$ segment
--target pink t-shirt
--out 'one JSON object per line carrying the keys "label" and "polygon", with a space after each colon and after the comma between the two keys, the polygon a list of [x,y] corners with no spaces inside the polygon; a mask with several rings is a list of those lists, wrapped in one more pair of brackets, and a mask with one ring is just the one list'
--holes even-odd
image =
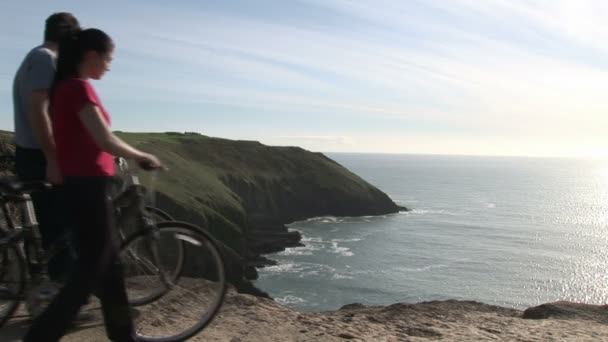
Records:
{"label": "pink t-shirt", "polygon": [[106,122],[110,124],[110,116],[103,106],[91,84],[84,79],[70,78],[59,82],[53,92],[50,110],[59,166],[63,176],[111,176],[115,174],[113,156],[100,149],[80,119],[79,112],[89,103],[99,107]]}

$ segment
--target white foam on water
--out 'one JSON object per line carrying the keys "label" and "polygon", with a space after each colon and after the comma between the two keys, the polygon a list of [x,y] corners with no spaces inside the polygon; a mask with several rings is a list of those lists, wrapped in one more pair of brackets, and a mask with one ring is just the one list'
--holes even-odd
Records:
{"label": "white foam on water", "polygon": [[421,209],[414,209],[410,211],[404,211],[400,213],[411,214],[417,214],[421,215],[426,214],[430,212],[429,210]]}
{"label": "white foam on water", "polygon": [[399,212],[400,214],[413,215],[439,214],[444,215],[456,216],[460,216],[467,215],[467,213],[463,212],[450,211],[442,209],[412,209],[414,210],[407,211],[403,211]]}
{"label": "white foam on water", "polygon": [[320,275],[321,271],[319,270],[307,270],[309,271],[304,271],[299,273],[298,276],[300,278],[305,278],[313,276],[317,276]]}
{"label": "white foam on water", "polygon": [[332,279],[336,280],[343,279],[353,279],[353,277],[348,275],[337,274],[333,274],[332,277]]}
{"label": "white foam on water", "polygon": [[314,276],[322,274],[331,274],[336,273],[336,269],[328,265],[312,263],[307,263],[289,263],[270,266],[260,269],[261,272],[281,273],[285,273],[298,274],[299,277],[303,277]]}
{"label": "white foam on water", "polygon": [[310,223],[319,223],[317,222],[324,223],[335,223],[341,220],[341,218],[333,216],[323,216],[319,217],[316,217],[308,219],[303,221],[299,221],[299,222]]}
{"label": "white foam on water", "polygon": [[362,240],[362,238],[352,238],[348,239],[333,239],[330,241],[338,243],[343,242],[357,242]]}
{"label": "white foam on water", "polygon": [[319,250],[315,245],[311,244],[307,244],[304,246],[286,248],[284,251],[277,253],[277,255],[285,256],[306,255],[313,255],[314,251]]}
{"label": "white foam on water", "polygon": [[311,218],[306,220],[294,222],[287,225],[290,229],[299,231],[301,233],[303,231],[291,228],[291,227],[296,226],[304,226],[311,223],[330,224],[343,224],[363,222],[371,222],[371,220],[381,219],[385,219],[389,217],[389,215],[368,215],[366,216],[350,216],[340,217],[330,216],[326,216]]}
{"label": "white foam on water", "polygon": [[349,257],[354,255],[354,253],[347,247],[340,247],[337,242],[332,242],[332,244],[330,250],[333,253],[338,254],[342,256],[346,256]]}
{"label": "white foam on water", "polygon": [[285,256],[298,256],[311,255],[313,254],[312,250],[302,249],[299,247],[297,248],[286,248],[286,250],[278,253],[278,255]]}
{"label": "white foam on water", "polygon": [[304,302],[306,301],[304,299],[296,296],[291,295],[287,295],[283,297],[276,297],[275,300],[276,301],[284,305],[305,303]]}
{"label": "white foam on water", "polygon": [[421,267],[398,267],[394,268],[391,272],[395,271],[404,272],[422,272],[429,271],[434,269],[438,269],[447,267],[447,265],[443,264],[437,264],[435,265],[429,265]]}
{"label": "white foam on water", "polygon": [[323,238],[317,237],[313,237],[303,236],[301,240],[302,242],[307,243],[305,242],[312,243],[328,243],[322,239]]}
{"label": "white foam on water", "polygon": [[285,264],[281,264],[264,267],[262,270],[267,272],[280,273],[294,273],[298,272],[302,269],[301,268],[300,264],[294,263],[289,263]]}

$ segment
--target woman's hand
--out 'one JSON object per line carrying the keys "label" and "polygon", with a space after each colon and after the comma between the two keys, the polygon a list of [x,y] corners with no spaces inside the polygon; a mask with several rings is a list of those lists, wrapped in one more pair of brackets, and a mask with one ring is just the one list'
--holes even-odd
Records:
{"label": "woman's hand", "polygon": [[155,156],[151,154],[146,153],[142,153],[142,154],[138,159],[137,157],[137,161],[140,167],[145,170],[161,169],[163,166],[159,159]]}

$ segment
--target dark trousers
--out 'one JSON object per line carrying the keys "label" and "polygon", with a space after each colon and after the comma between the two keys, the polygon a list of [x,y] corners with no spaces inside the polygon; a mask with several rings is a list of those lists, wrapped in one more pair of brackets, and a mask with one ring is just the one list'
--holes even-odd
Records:
{"label": "dark trousers", "polygon": [[41,341],[56,342],[63,336],[80,309],[85,304],[93,289],[95,289],[100,300],[108,337],[113,341],[135,341],[134,330],[125,289],[122,268],[118,256],[118,242],[113,225],[113,209],[109,194],[109,177],[65,177],[64,188],[69,215],[74,219],[74,235],[78,258],[75,271],[50,305],[33,323],[23,342],[37,342]]}
{"label": "dark trousers", "polygon": [[[66,215],[64,195],[61,186],[55,186],[51,190],[33,193],[32,198],[42,238],[43,247],[46,248],[62,239],[68,239],[71,230],[65,219]],[[25,181],[42,181],[46,180],[46,159],[43,152],[38,149],[30,149],[17,146],[15,152],[16,168],[16,172],[19,179]],[[69,249],[62,249],[49,261],[48,268],[49,274],[53,280],[60,281],[66,278],[74,266],[74,259]]]}

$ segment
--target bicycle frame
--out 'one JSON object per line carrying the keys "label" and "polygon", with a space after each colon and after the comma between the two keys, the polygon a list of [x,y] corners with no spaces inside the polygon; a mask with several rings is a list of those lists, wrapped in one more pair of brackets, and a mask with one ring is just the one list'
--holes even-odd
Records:
{"label": "bicycle frame", "polygon": [[129,218],[136,217],[138,223],[143,223],[143,225],[137,225],[147,230],[150,229],[154,229],[155,225],[150,215],[147,211],[145,202],[146,188],[140,184],[137,176],[129,174],[130,179],[130,185],[123,189],[119,195],[113,199],[113,203],[116,213],[117,225],[119,226]]}
{"label": "bicycle frame", "polygon": [[[130,218],[135,218],[138,229],[145,232],[150,238],[147,240],[146,247],[151,254],[156,265],[162,264],[157,242],[160,238],[159,230],[151,216],[146,209],[145,197],[146,195],[146,188],[140,184],[138,176],[131,173],[128,169],[128,165],[124,159],[118,158],[116,162],[117,166],[129,177],[129,183],[113,201],[114,206],[117,213],[117,226],[121,227]],[[169,276],[160,267],[157,270],[164,285],[170,288],[174,285]],[[132,254],[131,257],[138,258],[137,255]]]}
{"label": "bicycle frame", "polygon": [[[0,247],[3,247],[12,245],[17,246],[26,259],[30,277],[35,277],[41,281],[48,281],[49,277],[47,268],[48,258],[48,253],[43,249],[41,235],[32,199],[29,194],[2,194],[0,197],[2,204],[2,209],[8,229],[4,230],[2,238],[0,238]],[[21,223],[14,221],[9,212],[8,203],[14,203],[18,208],[22,216]]]}

